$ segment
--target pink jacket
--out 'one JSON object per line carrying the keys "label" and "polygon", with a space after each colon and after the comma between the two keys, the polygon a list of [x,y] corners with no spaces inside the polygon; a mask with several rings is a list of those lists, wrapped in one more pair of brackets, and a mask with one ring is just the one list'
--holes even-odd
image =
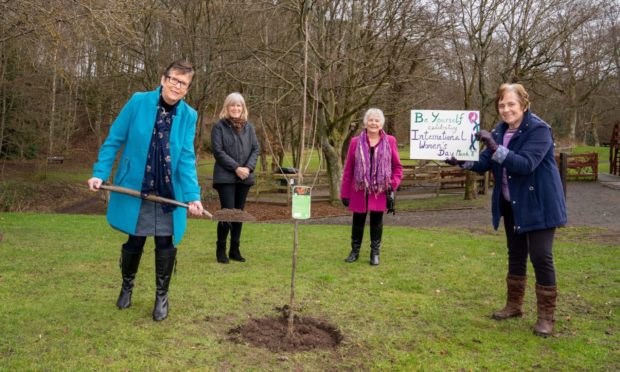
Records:
{"label": "pink jacket", "polygon": [[[341,187],[341,198],[347,198],[350,200],[349,205],[349,210],[353,212],[364,213],[368,210],[386,212],[386,195],[384,192],[379,194],[368,194],[368,206],[366,206],[366,190],[355,190],[354,175],[355,153],[360,136],[352,137],[352,139],[349,146],[344,169]],[[391,183],[393,190],[396,190],[401,182],[403,170],[398,153],[397,141],[394,136],[387,135],[392,153],[392,174]],[[386,139],[384,136],[381,141]]]}

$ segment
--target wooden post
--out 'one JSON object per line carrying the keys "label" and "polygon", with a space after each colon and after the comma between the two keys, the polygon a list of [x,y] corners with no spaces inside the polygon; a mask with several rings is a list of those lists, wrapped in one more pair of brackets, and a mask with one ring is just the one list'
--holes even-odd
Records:
{"label": "wooden post", "polygon": [[296,218],[294,221],[294,244],[292,256],[291,286],[290,298],[289,311],[287,322],[287,334],[292,337],[294,330],[294,317],[295,295],[295,278],[297,261],[298,239],[298,221]]}
{"label": "wooden post", "polygon": [[490,172],[488,171],[484,173],[483,190],[482,194],[486,195],[488,191],[488,189],[490,185]]}
{"label": "wooden post", "polygon": [[[303,185],[303,155],[305,143],[304,135],[306,126],[307,106],[307,88],[308,66],[308,57],[309,33],[308,18],[306,14],[304,21],[305,32],[304,35],[304,71],[303,90],[304,88],[302,111],[302,122],[300,134],[300,144],[298,160],[297,181],[297,185]],[[295,281],[297,260],[298,244],[298,220],[294,218],[294,242],[292,258],[291,285],[291,289],[287,333],[289,337],[293,338],[294,324],[295,290]],[[288,191],[291,202],[291,211],[292,209],[292,188],[294,184],[294,178],[291,178],[292,183],[288,185]]]}
{"label": "wooden post", "polygon": [[567,170],[568,160],[567,162],[568,154],[563,152],[561,153],[560,154],[560,175],[564,194],[565,200],[567,197],[567,189],[566,184],[567,174],[568,168]]}
{"label": "wooden post", "polygon": [[437,170],[436,176],[437,182],[436,190],[435,191],[435,195],[436,197],[439,196],[441,187],[441,166],[438,165],[436,168]]}
{"label": "wooden post", "polygon": [[593,165],[594,181],[597,181],[598,179],[598,153],[594,152],[596,153],[592,153],[593,157]]}

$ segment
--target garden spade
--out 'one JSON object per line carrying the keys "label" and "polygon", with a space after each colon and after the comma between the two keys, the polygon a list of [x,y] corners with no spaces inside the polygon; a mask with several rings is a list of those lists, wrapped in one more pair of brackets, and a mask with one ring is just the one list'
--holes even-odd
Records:
{"label": "garden spade", "polygon": [[[257,220],[254,216],[240,209],[222,209],[211,213],[204,209],[203,208],[202,214],[212,220],[226,222],[249,222]],[[162,197],[155,195],[148,195],[144,198],[139,191],[123,187],[112,185],[101,185],[100,188],[108,191],[120,193],[162,204],[168,204],[184,208],[190,207],[187,203],[180,202],[176,200]]]}

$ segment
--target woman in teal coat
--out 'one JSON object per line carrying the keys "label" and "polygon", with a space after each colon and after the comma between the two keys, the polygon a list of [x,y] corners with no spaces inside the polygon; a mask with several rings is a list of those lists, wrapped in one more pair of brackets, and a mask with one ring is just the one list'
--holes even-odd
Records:
{"label": "woman in teal coat", "polygon": [[[161,79],[161,87],[151,92],[135,93],[121,111],[111,127],[107,138],[101,148],[94,169],[92,178],[88,180],[89,188],[94,191],[109,177],[118,152],[121,151],[120,159],[114,179],[116,185],[139,191],[144,195],[153,194],[189,203],[189,213],[196,215],[201,215],[200,189],[195,166],[194,140],[197,113],[182,100],[187,93],[194,74],[193,66],[185,61],[175,61],[165,71]],[[165,319],[168,314],[168,288],[176,257],[176,245],[180,242],[186,227],[187,210],[181,208],[155,204],[150,201],[112,192],[107,212],[107,219],[111,226],[129,235],[128,241],[122,246],[120,263],[123,281],[117,305],[120,310],[131,306],[131,296],[146,237],[153,236],[155,240],[156,278],[156,298],[152,318],[157,321]]]}

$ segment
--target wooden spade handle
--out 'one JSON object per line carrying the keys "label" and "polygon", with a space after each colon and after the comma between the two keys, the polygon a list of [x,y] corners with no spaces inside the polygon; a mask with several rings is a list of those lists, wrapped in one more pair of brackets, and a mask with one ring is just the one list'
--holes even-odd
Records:
{"label": "wooden spade handle", "polygon": [[[123,187],[112,185],[105,185],[101,184],[98,188],[124,194],[147,200],[161,204],[168,204],[188,209],[189,205],[186,203],[180,202],[176,200],[162,197],[155,195],[150,195],[150,194],[145,197],[138,191],[131,189]],[[212,214],[207,211],[208,210],[203,209],[201,213],[210,219],[213,218]]]}

